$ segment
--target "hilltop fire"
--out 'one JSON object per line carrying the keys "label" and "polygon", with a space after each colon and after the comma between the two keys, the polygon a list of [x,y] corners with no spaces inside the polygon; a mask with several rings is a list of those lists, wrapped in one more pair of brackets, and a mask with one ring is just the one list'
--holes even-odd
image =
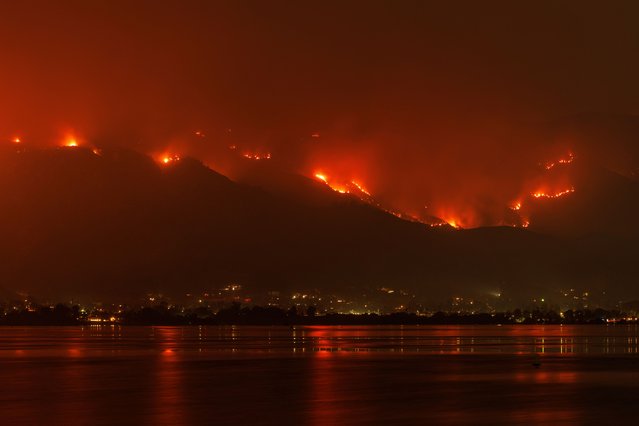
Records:
{"label": "hilltop fire", "polygon": [[544,167],[548,170],[549,170],[560,164],[569,164],[573,162],[575,158],[575,155],[571,152],[569,152],[567,157],[565,158],[560,158],[559,160],[555,161],[550,161],[544,164]]}
{"label": "hilltop fire", "polygon": [[[519,219],[519,223],[508,223],[511,226],[527,228],[530,224],[524,204],[525,200],[536,199],[548,199],[548,200],[561,198],[575,192],[575,188],[571,185],[569,188],[553,192],[546,189],[541,189],[528,193],[528,196],[518,200],[513,202],[508,208],[517,214]],[[560,183],[556,181],[558,175],[554,174],[547,174],[545,173],[537,178],[542,181],[537,183],[538,187],[551,187],[564,186],[566,182]],[[568,165],[574,162],[575,156],[572,152],[568,152],[566,156],[552,162],[543,163],[545,171],[551,170],[561,165]]]}
{"label": "hilltop fire", "polygon": [[242,154],[244,158],[250,159],[253,160],[266,160],[271,159],[271,152],[261,153],[246,152]]}
{"label": "hilltop fire", "polygon": [[180,157],[177,155],[172,155],[168,154],[163,156],[159,159],[160,163],[164,165],[168,165],[172,163],[176,162],[180,160]]}
{"label": "hilltop fire", "polygon": [[352,194],[356,196],[364,201],[369,202],[370,196],[371,198],[371,193],[364,188],[363,185],[354,180],[346,182],[336,182],[332,178],[330,182],[326,174],[319,172],[321,173],[315,173],[314,177],[322,182],[328,186],[333,190],[339,193],[344,194]]}
{"label": "hilltop fire", "polygon": [[[529,220],[532,204],[536,200],[545,199],[549,200],[564,197],[576,191],[567,178],[568,169],[560,166],[573,164],[576,157],[573,152],[568,152],[550,162],[542,163],[542,168],[537,169],[538,175],[530,182],[508,203],[506,199],[500,212],[496,211],[481,215],[476,214],[473,204],[452,203],[436,198],[436,194],[431,194],[428,200],[428,210],[420,211],[409,205],[404,205],[394,198],[394,194],[386,192],[380,189],[373,194],[361,179],[362,175],[373,179],[362,165],[356,161],[351,162],[349,158],[331,164],[330,168],[317,168],[310,176],[324,184],[336,193],[349,195],[361,201],[404,220],[421,223],[431,227],[448,227],[456,229],[465,229],[486,225],[524,227],[531,225]],[[252,149],[231,143],[225,146],[237,157],[253,161],[268,160],[272,159],[271,151]],[[97,156],[102,155],[102,150],[95,148],[89,141],[78,139],[75,133],[68,132],[59,147],[86,147]],[[181,155],[159,151],[150,155],[160,166],[167,167],[181,160]],[[13,137],[5,139],[6,142],[18,144],[25,142],[15,133]],[[204,133],[198,130],[188,132],[193,136],[204,138]]]}
{"label": "hilltop fire", "polygon": [[355,181],[351,181],[352,184],[361,192],[369,196],[371,196],[370,192],[369,192],[361,185]]}
{"label": "hilltop fire", "polygon": [[447,219],[449,220],[444,219],[446,223],[450,226],[454,228],[460,229],[461,227],[457,222],[455,219]]}
{"label": "hilltop fire", "polygon": [[559,192],[553,193],[550,194],[542,191],[538,191],[531,194],[534,198],[543,198],[554,199],[559,198],[571,193],[575,192],[574,186],[570,188]]}
{"label": "hilltop fire", "polygon": [[328,184],[327,178],[324,174],[318,173],[317,172],[314,176],[318,179],[327,184]]}
{"label": "hilltop fire", "polygon": [[560,159],[555,162],[546,162],[544,165],[545,169],[548,170],[553,169],[555,166],[560,165],[569,164],[573,162],[575,157],[573,153],[569,152],[566,158],[562,158]]}

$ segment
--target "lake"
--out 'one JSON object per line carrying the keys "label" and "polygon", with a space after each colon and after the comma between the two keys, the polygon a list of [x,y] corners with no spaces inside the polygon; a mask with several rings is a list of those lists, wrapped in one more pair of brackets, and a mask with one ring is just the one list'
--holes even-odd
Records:
{"label": "lake", "polygon": [[0,327],[0,412],[3,424],[243,424],[347,425],[364,424],[603,424],[635,421],[639,390],[639,329],[637,324],[580,326],[436,326],[150,327],[95,326],[71,327]]}

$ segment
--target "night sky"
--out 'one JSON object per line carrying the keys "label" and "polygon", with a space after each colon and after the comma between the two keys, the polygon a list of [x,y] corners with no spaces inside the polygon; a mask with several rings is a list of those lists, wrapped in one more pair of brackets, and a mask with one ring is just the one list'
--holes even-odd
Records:
{"label": "night sky", "polygon": [[[238,172],[227,159],[229,144],[251,152],[270,152],[280,168],[311,176],[319,170],[337,179],[361,181],[371,193],[394,208],[418,217],[429,214],[469,227],[500,224],[503,209],[533,190],[538,164],[575,152],[583,157],[586,153],[578,138],[556,130],[556,126],[580,114],[631,115],[637,114],[639,61],[636,51],[639,41],[636,2],[498,2],[352,1],[260,2],[31,1],[2,3],[0,37],[3,57],[0,134],[6,139],[18,136],[32,144],[56,145],[69,133],[94,145],[121,145],[156,156],[169,151],[202,159],[211,167],[233,177]],[[568,187],[563,183],[544,184],[553,193]],[[205,134],[206,138],[193,137],[196,130]]]}

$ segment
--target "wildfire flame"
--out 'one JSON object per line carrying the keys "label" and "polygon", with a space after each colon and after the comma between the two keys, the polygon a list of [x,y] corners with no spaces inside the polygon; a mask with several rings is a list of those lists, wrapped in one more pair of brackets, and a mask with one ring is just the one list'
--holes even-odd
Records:
{"label": "wildfire flame", "polygon": [[78,147],[79,145],[77,141],[74,137],[69,137],[64,143],[64,147]]}
{"label": "wildfire flame", "polygon": [[371,197],[371,193],[365,189],[363,185],[358,182],[354,180],[345,183],[343,182],[336,182],[333,179],[329,180],[328,176],[322,172],[314,173],[314,177],[328,186],[333,190],[339,193],[344,194],[352,194],[357,195],[361,199],[365,198],[364,195],[367,197]]}
{"label": "wildfire flame", "polygon": [[21,143],[21,138],[19,137],[14,137],[11,141],[14,143]]}
{"label": "wildfire flame", "polygon": [[180,160],[180,157],[177,155],[167,154],[163,156],[159,160],[162,165],[168,165],[172,163],[176,162]]}
{"label": "wildfire flame", "polygon": [[259,153],[245,152],[244,154],[243,152],[243,157],[253,160],[260,160],[267,159],[265,160],[271,159],[271,153],[269,152],[263,154]]}
{"label": "wildfire flame", "polygon": [[354,185],[357,189],[363,193],[368,196],[371,196],[371,193],[367,191],[364,187],[355,181],[351,181],[352,185]]}
{"label": "wildfire flame", "polygon": [[[556,192],[550,192],[545,189],[540,189],[529,194],[529,196],[535,199],[557,199],[568,195],[575,192],[575,188],[572,186],[566,189]],[[509,206],[510,209],[518,214],[520,220],[520,224],[510,224],[513,226],[520,226],[524,228],[529,227],[530,223],[526,215],[521,212],[524,202],[518,199]],[[543,163],[545,170],[550,170],[559,165],[565,165],[573,163],[575,156],[570,150],[565,157],[560,158],[555,161]]]}
{"label": "wildfire flame", "polygon": [[568,194],[575,192],[575,191],[574,187],[572,187],[566,190],[550,194],[542,191],[538,191],[531,194],[534,198],[543,198],[554,199],[559,198]]}
{"label": "wildfire flame", "polygon": [[546,170],[549,170],[560,164],[569,164],[573,162],[575,157],[573,153],[569,152],[566,158],[562,158],[560,159],[555,162],[547,162],[543,165],[545,166]]}
{"label": "wildfire flame", "polygon": [[325,183],[326,184],[328,184],[327,176],[321,173],[316,173],[314,176],[319,180]]}
{"label": "wildfire flame", "polygon": [[462,227],[457,223],[458,222],[454,219],[447,219],[449,220],[444,219],[448,225],[449,225],[454,228],[456,228],[458,229]]}

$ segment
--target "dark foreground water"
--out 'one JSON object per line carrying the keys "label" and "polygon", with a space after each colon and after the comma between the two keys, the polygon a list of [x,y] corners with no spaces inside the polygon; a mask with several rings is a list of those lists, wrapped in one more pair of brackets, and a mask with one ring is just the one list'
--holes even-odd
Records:
{"label": "dark foreground water", "polygon": [[603,326],[482,326],[218,327],[130,327],[108,326],[65,327],[0,327],[0,421],[5,425],[22,424],[108,425],[125,424],[227,424],[248,425],[271,424],[312,425],[399,424],[634,424],[639,415],[639,328],[635,325]]}

